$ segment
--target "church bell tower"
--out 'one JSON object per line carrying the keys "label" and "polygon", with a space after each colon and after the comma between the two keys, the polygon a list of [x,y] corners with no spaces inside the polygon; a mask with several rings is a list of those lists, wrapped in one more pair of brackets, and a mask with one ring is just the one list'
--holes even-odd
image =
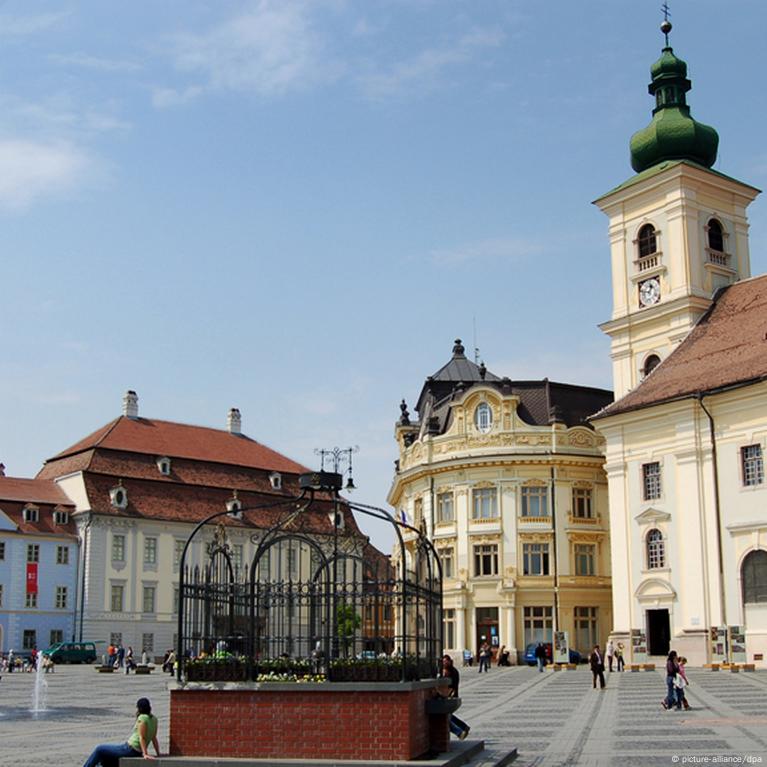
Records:
{"label": "church bell tower", "polygon": [[636,174],[594,202],[609,217],[613,298],[612,318],[599,327],[610,336],[615,396],[619,399],[638,384],[652,369],[670,354],[708,308],[717,289],[750,276],[747,207],[760,191],[713,169],[718,149],[718,133],[711,127],[693,119],[685,96],[691,89],[686,63],[676,56],[668,41],[671,23],[666,19],[660,27],[666,39],[660,58],[652,65],[649,92],[656,99],[650,124],[633,135],[630,143],[631,163]]}

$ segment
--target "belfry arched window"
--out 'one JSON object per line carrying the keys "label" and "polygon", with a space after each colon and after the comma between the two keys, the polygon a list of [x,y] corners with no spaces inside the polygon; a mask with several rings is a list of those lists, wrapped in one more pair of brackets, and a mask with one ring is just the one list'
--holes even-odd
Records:
{"label": "belfry arched window", "polygon": [[713,218],[709,220],[707,227],[708,231],[708,245],[710,250],[720,252],[724,252],[724,235],[721,223]]}
{"label": "belfry arched window", "polygon": [[650,224],[645,224],[639,231],[637,242],[638,246],[638,252],[640,258],[651,255],[657,252],[657,238],[655,228]]}
{"label": "belfry arched window", "polygon": [[741,571],[742,579],[743,603],[767,603],[767,550],[757,550],[749,553],[744,559]]}
{"label": "belfry arched window", "polygon": [[642,369],[643,373],[643,377],[645,377],[660,364],[660,357],[655,354],[651,354],[645,361]]}
{"label": "belfry arched window", "polygon": [[665,567],[665,543],[661,531],[657,529],[653,529],[648,532],[646,537],[647,565],[647,569],[660,569]]}

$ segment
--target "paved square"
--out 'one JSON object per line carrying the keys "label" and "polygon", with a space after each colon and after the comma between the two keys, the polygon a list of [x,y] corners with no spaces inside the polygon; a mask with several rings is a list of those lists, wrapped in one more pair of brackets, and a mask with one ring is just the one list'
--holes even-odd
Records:
{"label": "paved square", "polygon": [[[472,727],[470,738],[485,739],[486,754],[472,763],[476,767],[489,767],[497,756],[516,746],[519,767],[551,767],[582,765],[590,767],[701,764],[767,764],[767,671],[735,674],[687,669],[692,683],[686,694],[693,708],[688,712],[664,711],[659,704],[666,691],[662,671],[606,674],[608,685],[604,692],[591,690],[591,674],[585,666],[575,671],[538,673],[535,668],[515,667],[479,675],[474,668],[461,669],[462,716]],[[160,720],[160,746],[167,751],[169,697],[166,686],[169,677],[156,672],[149,676],[98,673],[90,666],[59,666],[55,674],[47,675],[47,711],[36,718],[30,713],[35,677],[30,674],[4,674],[0,686],[0,767],[29,767],[33,765],[79,767],[97,742],[123,742],[132,729],[135,701],[141,696],[149,697]]]}

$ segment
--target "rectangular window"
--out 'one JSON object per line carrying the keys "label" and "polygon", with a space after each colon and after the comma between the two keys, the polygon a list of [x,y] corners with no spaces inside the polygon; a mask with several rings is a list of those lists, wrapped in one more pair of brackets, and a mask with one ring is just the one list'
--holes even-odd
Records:
{"label": "rectangular window", "polygon": [[67,609],[68,595],[68,590],[66,586],[57,586],[55,594],[55,605],[56,609]]}
{"label": "rectangular window", "polygon": [[523,543],[523,575],[542,576],[549,574],[549,545],[546,543]]}
{"label": "rectangular window", "polygon": [[114,562],[121,563],[125,561],[125,536],[120,534],[114,534],[112,540],[112,561]]}
{"label": "rectangular window", "polygon": [[173,611],[176,615],[179,610],[180,588],[178,585],[173,585]]}
{"label": "rectangular window", "polygon": [[5,559],[5,543],[4,541],[0,541],[0,561],[6,560]]}
{"label": "rectangular window", "polygon": [[549,515],[548,502],[548,486],[523,486],[521,489],[521,517],[545,517]]}
{"label": "rectangular window", "polygon": [[110,635],[110,644],[116,646],[120,646],[122,643],[122,632],[111,632]]}
{"label": "rectangular window", "polygon": [[596,546],[593,544],[574,544],[575,574],[579,576],[591,576],[595,575],[595,554]]}
{"label": "rectangular window", "polygon": [[232,564],[236,575],[240,573],[242,569],[244,552],[244,548],[243,544],[233,544],[231,551]]}
{"label": "rectangular window", "polygon": [[764,473],[762,449],[760,444],[743,447],[741,449],[743,486],[753,486],[762,484],[764,480]]}
{"label": "rectangular window", "polygon": [[523,613],[524,629],[524,639],[525,645],[541,642],[546,643],[552,641],[553,623],[553,609],[549,606],[526,606]]}
{"label": "rectangular window", "polygon": [[39,563],[39,554],[40,546],[37,544],[27,544],[27,563]]}
{"label": "rectangular window", "polygon": [[598,626],[597,622],[598,612],[598,608],[594,607],[574,607],[575,647],[584,655],[589,652],[598,641]]}
{"label": "rectangular window", "polygon": [[54,520],[55,524],[60,525],[64,525],[68,523],[68,512],[61,510],[54,510]]}
{"label": "rectangular window", "polygon": [[56,564],[67,565],[69,564],[69,547],[65,546],[59,545],[56,552]]}
{"label": "rectangular window", "polygon": [[157,538],[153,537],[147,537],[144,541],[144,564],[153,565],[157,563]]}
{"label": "rectangular window", "polygon": [[453,494],[448,492],[437,494],[437,522],[441,522],[446,523],[454,521],[453,498]]}
{"label": "rectangular window", "polygon": [[421,498],[419,498],[414,500],[414,511],[413,515],[414,521],[413,525],[419,528],[423,518],[423,502]]}
{"label": "rectangular window", "polygon": [[592,490],[585,488],[573,488],[572,493],[572,508],[574,517],[579,518],[589,519],[593,517],[592,508]]}
{"label": "rectangular window", "polygon": [[443,578],[452,578],[454,569],[454,551],[452,547],[446,547],[438,549],[438,553],[442,567],[442,574]]}
{"label": "rectangular window", "polygon": [[25,597],[25,607],[32,609],[37,608],[38,602],[38,595],[35,593],[27,593]]}
{"label": "rectangular window", "polygon": [[3,584],[0,584],[0,608],[2,608],[3,604]]}
{"label": "rectangular window", "polygon": [[287,550],[287,565],[288,577],[293,578],[297,576],[297,556],[298,552],[293,546],[289,546]]}
{"label": "rectangular window", "polygon": [[178,568],[180,565],[182,555],[185,544],[185,540],[174,539],[174,568]]}
{"label": "rectangular window", "polygon": [[[145,652],[151,656],[154,651],[154,633],[142,633],[142,653]],[[151,657],[149,659],[151,662]]]}
{"label": "rectangular window", "polygon": [[661,498],[661,467],[659,462],[653,462],[642,465],[644,500],[652,500]]}
{"label": "rectangular window", "polygon": [[23,517],[24,521],[29,522],[39,522],[39,509],[34,506],[29,506],[24,508],[23,513]]}
{"label": "rectangular window", "polygon": [[37,643],[36,638],[36,630],[24,630],[22,638],[22,650],[30,650],[36,647]]}
{"label": "rectangular window", "polygon": [[445,647],[442,649],[456,649],[455,638],[455,609],[445,609],[443,612],[444,638]]}
{"label": "rectangular window", "polygon": [[472,519],[483,519],[496,518],[498,515],[497,502],[497,492],[496,488],[478,488],[473,490],[472,495]]}
{"label": "rectangular window", "polygon": [[145,613],[155,613],[155,604],[156,590],[155,586],[144,586],[143,590],[142,611]]}
{"label": "rectangular window", "polygon": [[370,624],[373,620],[374,615],[373,612],[373,605],[365,605],[365,620]]}
{"label": "rectangular window", "polygon": [[495,544],[474,545],[474,567],[476,576],[496,576],[498,573],[498,546]]}
{"label": "rectangular window", "polygon": [[63,642],[63,630],[58,629],[54,629],[50,631],[50,646],[58,643]]}
{"label": "rectangular window", "polygon": [[385,604],[383,608],[383,620],[386,622],[392,622],[392,606],[389,604]]}
{"label": "rectangular window", "polygon": [[124,585],[113,584],[111,587],[111,610],[115,612],[123,612],[124,596]]}

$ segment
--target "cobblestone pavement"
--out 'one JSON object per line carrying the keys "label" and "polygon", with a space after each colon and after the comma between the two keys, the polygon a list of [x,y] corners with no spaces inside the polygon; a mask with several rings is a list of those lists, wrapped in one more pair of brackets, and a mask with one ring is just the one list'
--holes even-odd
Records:
{"label": "cobblestone pavement", "polygon": [[497,757],[514,747],[519,749],[515,767],[563,767],[573,765],[588,767],[650,767],[654,765],[695,764],[767,764],[767,671],[734,674],[687,668],[691,684],[686,693],[691,708],[688,712],[665,711],[659,703],[665,695],[665,676],[661,671],[606,673],[607,686],[604,691],[592,689],[592,675],[585,665],[573,671],[539,673],[535,668],[494,669],[480,676],[473,668],[462,669],[460,693],[464,703],[458,714],[471,725],[470,739],[485,739],[486,754],[472,762],[473,767],[492,765]]}
{"label": "cobblestone pavement", "polygon": [[[692,683],[686,694],[693,708],[688,712],[664,711],[659,704],[666,691],[662,671],[606,674],[608,686],[604,692],[591,690],[591,674],[585,666],[575,671],[538,673],[535,668],[521,667],[494,669],[480,676],[474,668],[461,669],[461,715],[472,727],[470,738],[486,740],[486,754],[472,762],[472,767],[488,767],[514,746],[520,752],[514,767],[551,767],[624,765],[631,767],[683,764],[767,764],[767,671],[736,674],[687,669]],[[124,741],[132,728],[136,699],[149,696],[160,719],[160,746],[167,751],[168,711],[167,675],[129,676],[122,674],[99,674],[87,666],[59,666],[54,674],[47,676],[47,711],[35,717],[31,712],[35,676],[30,674],[4,674],[0,686],[0,767],[79,767],[96,743]]]}

